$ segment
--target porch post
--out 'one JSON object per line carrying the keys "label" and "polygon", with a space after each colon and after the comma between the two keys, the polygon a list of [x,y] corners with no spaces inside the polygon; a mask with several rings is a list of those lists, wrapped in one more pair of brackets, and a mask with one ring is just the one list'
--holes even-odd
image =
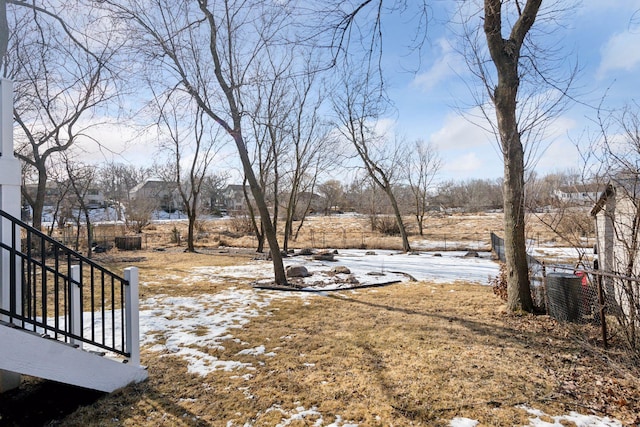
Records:
{"label": "porch post", "polygon": [[[17,218],[20,217],[21,198],[20,191],[20,168],[19,161],[14,157],[13,150],[13,89],[11,80],[0,79],[0,172],[0,209]],[[0,306],[4,309],[8,310],[10,306],[10,270],[9,266],[10,260],[8,251],[3,251],[0,263]],[[7,221],[3,221],[0,230],[0,240],[11,247],[11,224]]]}
{"label": "porch post", "polygon": [[[6,79],[0,79],[0,205],[0,209],[15,217],[20,219],[21,207],[21,200],[20,185],[21,177],[19,161],[15,157],[13,151],[13,85],[11,81]],[[11,259],[8,251],[2,251],[0,262],[0,307],[7,310],[10,308],[10,267]],[[0,371],[0,392],[19,386],[20,382],[20,375],[12,372]],[[0,240],[7,245],[11,245],[12,235],[11,223],[2,219],[0,227]],[[16,294],[16,307],[20,310],[22,306],[21,301],[21,275],[20,270],[16,270],[15,280]],[[0,320],[4,320],[4,316],[0,316]],[[15,245],[20,245],[18,240]],[[19,268],[19,263],[15,266]]]}
{"label": "porch post", "polygon": [[130,353],[130,363],[134,366],[140,366],[140,342],[139,319],[139,272],[137,267],[129,267],[124,269],[124,278],[128,281],[129,285],[125,287],[125,306],[126,348],[125,350]]}

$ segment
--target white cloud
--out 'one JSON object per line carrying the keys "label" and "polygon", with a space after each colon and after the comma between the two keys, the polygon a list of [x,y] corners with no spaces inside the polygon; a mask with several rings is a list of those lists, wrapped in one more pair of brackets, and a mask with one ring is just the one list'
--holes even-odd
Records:
{"label": "white cloud", "polygon": [[450,114],[445,119],[444,125],[437,131],[431,135],[430,139],[435,146],[440,150],[456,150],[483,147],[491,149],[490,145],[493,143],[493,136],[485,130],[461,116],[457,114]]}
{"label": "white cloud", "polygon": [[637,47],[640,43],[640,31],[631,32],[627,31],[613,35],[601,49],[601,61],[597,73],[597,78],[604,78],[609,72],[617,70],[631,71],[637,67],[640,63],[640,51]]}
{"label": "white cloud", "polygon": [[417,75],[410,85],[420,88],[424,93],[429,91],[456,74],[465,67],[463,60],[452,47],[450,43],[445,38],[441,38],[437,41],[442,55],[436,60],[429,70]]}
{"label": "white cloud", "polygon": [[151,165],[158,148],[156,138],[148,133],[142,132],[140,127],[134,124],[113,119],[91,125],[86,134],[90,136],[91,140],[83,140],[78,147],[83,150],[83,161],[91,163],[101,163],[105,161],[127,162],[147,166]]}
{"label": "white cloud", "polygon": [[469,177],[480,177],[485,175],[483,169],[486,165],[478,156],[476,152],[468,152],[464,154],[446,161],[444,165],[444,172],[448,175],[450,175],[456,179],[465,179]]}
{"label": "white cloud", "polygon": [[570,169],[580,168],[580,157],[576,147],[569,139],[559,139],[551,144],[536,164],[536,170],[541,174],[552,173],[560,171],[564,171]]}

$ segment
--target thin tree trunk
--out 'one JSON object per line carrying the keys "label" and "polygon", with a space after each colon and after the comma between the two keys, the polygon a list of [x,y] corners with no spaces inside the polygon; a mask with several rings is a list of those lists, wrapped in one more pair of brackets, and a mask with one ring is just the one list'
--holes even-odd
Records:
{"label": "thin tree trunk", "polygon": [[195,209],[190,208],[188,212],[188,228],[187,245],[186,252],[195,252],[195,247],[194,243],[195,239],[195,224],[196,220]]}
{"label": "thin tree trunk", "polygon": [[32,207],[33,214],[32,223],[33,227],[41,231],[43,210],[45,201],[46,192],[47,176],[46,171],[42,170],[39,170],[38,173],[39,176],[36,193]]}
{"label": "thin tree trunk", "polygon": [[281,285],[287,284],[286,275],[274,226],[273,226],[268,208],[266,204],[262,190],[259,185],[253,170],[240,129],[239,122],[239,113],[237,119],[238,125],[233,133],[234,140],[237,146],[243,166],[245,177],[249,185],[261,218],[261,223],[264,229],[264,234],[268,242],[272,261],[274,268],[275,283]]}
{"label": "thin tree trunk", "polygon": [[396,199],[392,192],[390,187],[386,187],[385,190],[391,203],[401,236],[403,248],[403,252],[410,252],[411,248],[409,243],[408,236]]}

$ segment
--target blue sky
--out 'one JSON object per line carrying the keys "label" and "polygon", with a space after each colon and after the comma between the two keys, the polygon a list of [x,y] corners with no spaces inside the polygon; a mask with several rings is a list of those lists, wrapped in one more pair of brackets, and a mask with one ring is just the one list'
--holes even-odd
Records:
{"label": "blue sky", "polygon": [[[393,128],[409,140],[422,139],[433,143],[444,163],[437,180],[497,179],[503,175],[502,159],[494,138],[463,117],[455,106],[471,105],[471,98],[468,83],[469,71],[463,59],[453,47],[457,41],[450,20],[457,2],[450,0],[429,0],[431,18],[429,22],[427,37],[420,56],[406,49],[415,33],[416,15],[410,8],[405,14],[395,13],[385,16],[383,23],[384,43],[382,65],[386,74],[389,95],[395,106],[395,114],[385,122],[394,121]],[[536,163],[535,171],[540,175],[581,167],[576,145],[584,143],[584,134],[596,113],[589,105],[597,106],[606,92],[605,107],[618,109],[633,100],[640,101],[640,0],[584,0],[553,27],[553,44],[562,49],[571,60],[577,60],[581,70],[576,83],[577,102],[554,121],[549,137],[543,143],[547,148]],[[113,146],[115,151],[121,151],[123,141],[142,140],[135,130],[115,118],[99,138]],[[127,149],[113,160],[144,164],[150,163],[154,156],[148,141],[137,144],[127,144]],[[219,165],[238,169],[235,152],[231,152]]]}
{"label": "blue sky", "polygon": [[[396,129],[413,139],[420,138],[430,141],[436,146],[444,163],[439,179],[498,178],[502,176],[502,160],[494,139],[461,116],[455,105],[469,105],[471,99],[465,82],[469,74],[466,64],[452,46],[455,36],[445,17],[451,14],[455,2],[434,0],[428,31],[428,39],[421,58],[421,66],[417,72],[409,72],[403,69],[416,67],[416,57],[395,56],[387,50],[386,71],[390,77],[390,95],[396,106]],[[640,0],[612,0],[604,2],[585,0],[563,19],[551,36],[557,39],[554,43],[578,62],[581,69],[576,85],[578,103],[572,105],[553,123],[552,136],[542,143],[549,146],[538,160],[535,169],[538,175],[581,167],[576,148],[596,111],[583,104],[596,106],[607,91],[605,105],[609,108],[618,108],[632,100],[640,99]],[[392,34],[389,44],[398,43],[398,52],[402,52],[402,44],[407,42],[407,26],[400,20],[387,24],[385,34]]]}

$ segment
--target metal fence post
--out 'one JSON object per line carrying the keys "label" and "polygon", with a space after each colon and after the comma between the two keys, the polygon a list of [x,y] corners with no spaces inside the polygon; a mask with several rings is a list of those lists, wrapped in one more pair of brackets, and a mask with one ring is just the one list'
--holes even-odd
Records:
{"label": "metal fence post", "polygon": [[603,277],[600,273],[597,276],[597,289],[598,297],[599,313],[601,326],[601,330],[603,342],[603,346],[605,349],[608,347],[607,336],[607,330],[605,312],[605,307],[603,287],[602,285]]}
{"label": "metal fence post", "polygon": [[125,286],[125,311],[126,341],[126,350],[130,355],[130,362],[135,366],[140,366],[140,343],[139,320],[139,272],[137,267],[129,267],[124,269],[124,277],[128,282],[128,286]]}

